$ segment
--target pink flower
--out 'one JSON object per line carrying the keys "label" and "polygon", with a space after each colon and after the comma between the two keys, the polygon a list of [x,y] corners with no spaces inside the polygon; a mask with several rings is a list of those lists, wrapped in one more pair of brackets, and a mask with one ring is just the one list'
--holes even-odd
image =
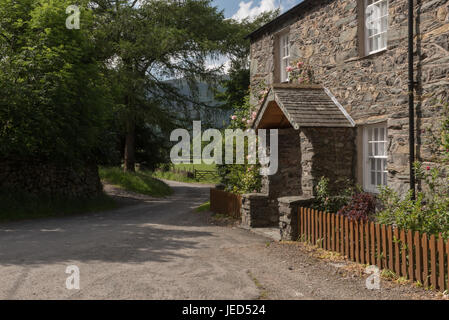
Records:
{"label": "pink flower", "polygon": [[237,116],[236,115],[232,115],[231,118],[232,120],[236,120],[237,118]]}
{"label": "pink flower", "polygon": [[289,66],[286,68],[287,73],[288,72],[292,72],[294,70],[293,67]]}
{"label": "pink flower", "polygon": [[426,170],[427,168],[427,171],[430,171],[430,166],[427,166]]}
{"label": "pink flower", "polygon": [[247,124],[251,124],[252,121],[251,120],[247,120]]}
{"label": "pink flower", "polygon": [[297,67],[298,69],[301,68],[304,64],[304,62],[301,62],[301,61],[297,63]]}
{"label": "pink flower", "polygon": [[252,112],[252,118],[256,118],[257,116],[257,112],[253,111],[255,112]]}
{"label": "pink flower", "polygon": [[244,118],[243,117],[242,122],[245,122],[246,120],[246,118]]}

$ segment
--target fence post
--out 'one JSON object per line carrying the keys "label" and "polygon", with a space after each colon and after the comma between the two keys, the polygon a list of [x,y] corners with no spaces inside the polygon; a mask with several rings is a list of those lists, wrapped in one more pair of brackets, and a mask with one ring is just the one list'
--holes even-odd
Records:
{"label": "fence post", "polygon": [[430,250],[430,256],[431,262],[430,260],[431,268],[431,284],[435,290],[437,288],[436,265],[436,254],[435,237],[436,236],[432,235],[430,237],[430,246],[429,244]]}
{"label": "fence post", "polygon": [[439,289],[443,291],[444,291],[445,285],[445,281],[444,254],[444,241],[442,237],[442,235],[440,232],[438,241],[439,269]]}
{"label": "fence post", "polygon": [[425,232],[422,236],[422,243],[423,263],[423,284],[425,288],[429,287],[429,276],[428,269],[429,265],[428,254],[428,242],[427,235]]}

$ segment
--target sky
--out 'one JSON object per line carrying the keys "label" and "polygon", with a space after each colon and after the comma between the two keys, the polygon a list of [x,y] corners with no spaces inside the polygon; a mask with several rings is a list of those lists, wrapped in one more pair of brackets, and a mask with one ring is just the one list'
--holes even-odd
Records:
{"label": "sky", "polygon": [[[237,20],[241,20],[250,17],[256,16],[263,12],[276,9],[280,7],[282,13],[290,9],[303,0],[231,0],[213,0],[213,5],[224,11],[226,18],[233,18]],[[218,57],[220,58],[208,61],[207,66],[209,68],[216,68],[223,65],[226,73],[229,68],[230,60],[226,57]]]}
{"label": "sky", "polygon": [[219,8],[225,11],[226,18],[243,19],[247,17],[252,17],[261,13],[265,11],[272,10],[281,7],[281,11],[284,12],[292,7],[302,1],[302,0],[237,0],[213,0],[213,4]]}

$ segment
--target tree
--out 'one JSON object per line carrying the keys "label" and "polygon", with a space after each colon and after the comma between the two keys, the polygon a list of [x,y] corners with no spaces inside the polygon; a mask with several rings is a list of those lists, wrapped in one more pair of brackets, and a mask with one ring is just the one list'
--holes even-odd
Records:
{"label": "tree", "polygon": [[230,20],[229,23],[231,39],[229,41],[229,55],[231,62],[231,66],[229,72],[229,79],[221,81],[221,85],[225,88],[225,92],[215,92],[216,99],[223,102],[225,107],[229,109],[233,109],[237,108],[245,103],[245,97],[249,94],[250,76],[249,64],[250,62],[250,41],[247,37],[249,34],[275,18],[279,15],[279,10],[276,10],[263,13],[252,19],[248,18],[241,21]]}
{"label": "tree", "polygon": [[24,0],[20,1],[8,0],[0,0],[0,153],[3,157],[17,159],[38,159],[67,164],[87,161],[94,158],[107,117],[107,105],[111,103],[101,63],[96,60],[96,50],[93,28],[94,14],[87,9],[88,0],[79,1],[83,19],[81,30],[69,30],[66,26],[66,8],[73,3],[68,0]]}
{"label": "tree", "polygon": [[115,93],[117,112],[121,119],[126,136],[124,151],[125,171],[134,171],[136,156],[136,125],[141,119],[145,119],[145,124],[154,126],[160,132],[164,132],[179,125],[180,118],[170,112],[173,102],[180,105],[193,103],[196,107],[202,105],[192,96],[184,96],[175,87],[163,80],[182,77],[186,79],[194,92],[195,84],[199,79],[213,81],[217,75],[217,70],[206,70],[206,61],[208,57],[224,53],[227,49],[226,41],[229,37],[229,25],[225,20],[222,12],[211,6],[211,0],[166,1],[148,0],[146,1],[97,1],[96,10],[104,16],[102,35],[102,42],[109,42],[111,67],[113,71],[117,90]]}

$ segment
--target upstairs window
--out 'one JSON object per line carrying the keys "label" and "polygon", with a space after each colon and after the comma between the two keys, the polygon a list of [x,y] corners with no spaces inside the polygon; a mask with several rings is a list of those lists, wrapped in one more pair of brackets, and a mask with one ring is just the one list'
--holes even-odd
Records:
{"label": "upstairs window", "polygon": [[388,140],[386,124],[378,124],[364,127],[364,189],[369,192],[377,193],[379,186],[387,186],[387,154]]}
{"label": "upstairs window", "polygon": [[289,81],[289,74],[286,69],[290,64],[290,48],[289,33],[282,35],[279,38],[280,50],[280,65],[280,82],[285,82]]}
{"label": "upstairs window", "polygon": [[387,48],[388,19],[388,0],[365,0],[365,39],[366,41],[365,46],[366,50],[366,54],[372,54],[383,50]]}

